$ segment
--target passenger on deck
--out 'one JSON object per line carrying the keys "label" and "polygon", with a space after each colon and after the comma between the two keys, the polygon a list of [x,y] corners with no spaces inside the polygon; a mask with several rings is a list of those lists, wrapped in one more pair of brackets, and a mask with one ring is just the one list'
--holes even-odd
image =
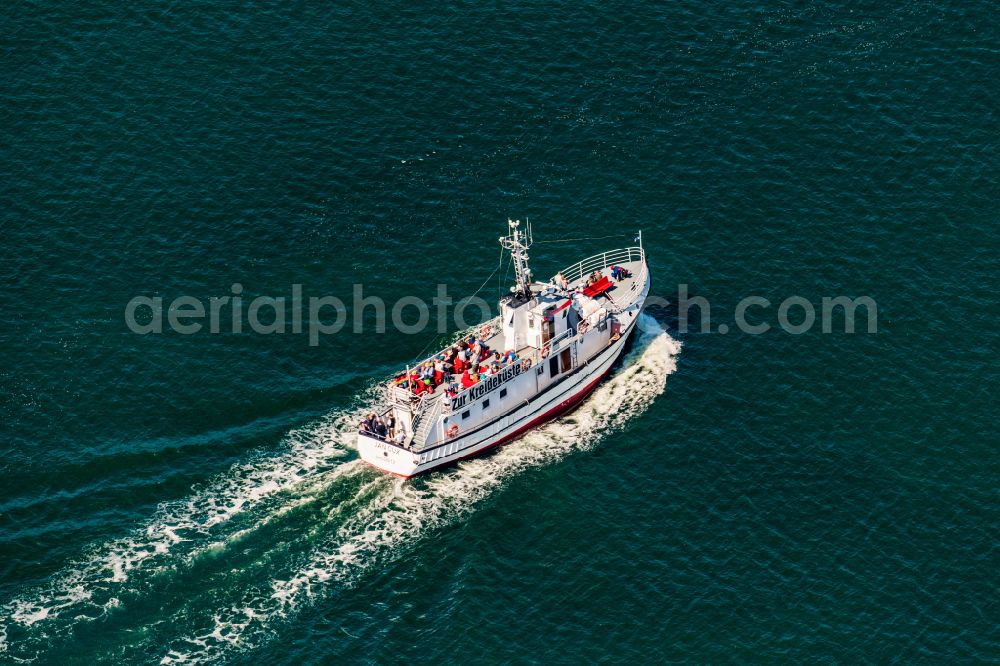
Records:
{"label": "passenger on deck", "polygon": [[389,411],[384,420],[385,425],[387,429],[388,438],[392,438],[395,434],[396,428],[397,423],[393,412]]}
{"label": "passenger on deck", "polygon": [[425,362],[421,367],[420,377],[426,382],[433,382],[434,376],[434,365],[430,362]]}
{"label": "passenger on deck", "polygon": [[385,439],[388,434],[388,429],[384,422],[377,416],[375,418],[375,432],[380,438]]}
{"label": "passenger on deck", "polygon": [[492,355],[492,363],[501,364],[504,362],[503,357],[499,351],[494,351]]}
{"label": "passenger on deck", "polygon": [[469,388],[475,385],[478,381],[478,377],[474,370],[466,369],[463,373],[461,379],[461,384],[464,389]]}
{"label": "passenger on deck", "polygon": [[611,272],[611,276],[617,281],[621,281],[621,280],[631,276],[631,274],[628,270],[623,267],[616,265],[612,265],[610,268]]}
{"label": "passenger on deck", "polygon": [[444,355],[439,355],[434,364],[434,384],[440,386],[444,381],[445,370]]}
{"label": "passenger on deck", "polygon": [[414,375],[414,379],[411,381],[411,385],[416,396],[420,396],[424,393],[432,391],[432,387],[426,382],[418,377]]}
{"label": "passenger on deck", "polygon": [[597,282],[601,279],[601,275],[600,271],[595,271],[590,274],[587,281],[587,285],[588,287]]}
{"label": "passenger on deck", "polygon": [[448,384],[446,389],[445,394],[448,399],[451,399],[457,396],[459,392],[458,388],[458,384],[453,381]]}
{"label": "passenger on deck", "polygon": [[505,363],[513,363],[519,360],[516,354],[513,350],[507,350],[503,357]]}
{"label": "passenger on deck", "polygon": [[370,431],[368,427],[368,422],[365,420],[361,420],[359,427],[359,433],[364,434],[370,434]]}
{"label": "passenger on deck", "polygon": [[378,430],[378,419],[375,412],[369,412],[366,418],[363,422],[363,427],[368,434],[377,434]]}
{"label": "passenger on deck", "polygon": [[568,290],[569,286],[568,282],[564,276],[560,273],[557,273],[553,279],[554,283],[562,290]]}

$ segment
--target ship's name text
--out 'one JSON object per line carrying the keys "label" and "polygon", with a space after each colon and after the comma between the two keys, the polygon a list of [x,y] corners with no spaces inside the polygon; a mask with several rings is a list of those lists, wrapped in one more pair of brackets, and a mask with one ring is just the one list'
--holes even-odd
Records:
{"label": "ship's name text", "polygon": [[512,378],[521,373],[521,365],[518,363],[514,363],[497,374],[484,377],[476,384],[460,395],[452,399],[451,406],[452,411],[462,408],[468,403],[476,400],[497,388]]}

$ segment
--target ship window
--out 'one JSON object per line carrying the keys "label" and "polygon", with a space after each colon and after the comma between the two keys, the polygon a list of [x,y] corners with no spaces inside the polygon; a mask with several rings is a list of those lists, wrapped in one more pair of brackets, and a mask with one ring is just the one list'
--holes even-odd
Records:
{"label": "ship window", "polygon": [[537,367],[536,374],[540,376],[544,373],[544,365],[540,363]]}
{"label": "ship window", "polygon": [[502,398],[506,397],[507,393],[507,389],[501,389],[500,394],[499,392],[499,397]]}
{"label": "ship window", "polygon": [[490,402],[489,399],[487,399],[482,402],[482,407],[484,410],[489,407]]}
{"label": "ship window", "polygon": [[557,356],[553,356],[550,360],[549,365],[549,371],[550,377],[554,377],[559,373],[558,364],[559,360]]}
{"label": "ship window", "polygon": [[462,418],[465,419],[469,417],[470,415],[470,410],[465,410],[467,411],[462,412]]}
{"label": "ship window", "polygon": [[528,327],[530,328],[534,328],[535,322],[534,317],[529,317],[528,320]]}

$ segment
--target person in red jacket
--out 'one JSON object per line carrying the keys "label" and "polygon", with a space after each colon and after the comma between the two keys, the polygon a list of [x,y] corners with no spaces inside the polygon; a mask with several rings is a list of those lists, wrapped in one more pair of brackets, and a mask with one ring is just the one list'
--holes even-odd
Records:
{"label": "person in red jacket", "polygon": [[461,379],[461,384],[464,390],[471,387],[475,385],[478,381],[478,377],[473,370],[471,375],[469,369],[466,369],[463,373]]}
{"label": "person in red jacket", "polygon": [[415,395],[419,396],[428,391],[431,390],[421,378],[420,380],[419,374],[415,371],[410,374],[408,385]]}

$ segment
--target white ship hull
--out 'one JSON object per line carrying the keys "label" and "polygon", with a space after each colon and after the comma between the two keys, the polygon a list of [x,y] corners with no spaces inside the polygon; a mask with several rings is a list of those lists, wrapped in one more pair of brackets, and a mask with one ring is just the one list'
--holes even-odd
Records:
{"label": "white ship hull", "polygon": [[[357,447],[362,460],[384,471],[403,477],[411,477],[483,452],[512,439],[530,429],[575,407],[591,392],[619,358],[636,325],[650,287],[650,280],[642,248],[628,248],[626,257],[632,261],[618,263],[628,267],[632,277],[608,302],[615,304],[614,311],[591,328],[565,322],[559,324],[564,330],[562,335],[537,339],[538,354],[531,365],[517,364],[507,366],[499,375],[486,377],[478,387],[473,387],[451,399],[440,396],[424,404],[422,416],[418,413],[406,426],[417,425],[418,437],[411,436],[407,443],[399,445],[367,433],[358,433]],[[560,319],[565,305],[544,310],[551,315],[544,324],[531,320],[532,329],[549,325],[549,332],[559,329],[548,321]],[[521,340],[522,332],[505,331],[508,347],[512,339]],[[502,308],[501,324],[510,316],[511,327],[515,319],[512,310]],[[396,413],[406,419],[408,410],[397,409]],[[600,267],[610,266],[607,252]],[[533,299],[529,303],[538,311],[542,306]],[[578,272],[583,274],[587,266],[581,261]]]}

